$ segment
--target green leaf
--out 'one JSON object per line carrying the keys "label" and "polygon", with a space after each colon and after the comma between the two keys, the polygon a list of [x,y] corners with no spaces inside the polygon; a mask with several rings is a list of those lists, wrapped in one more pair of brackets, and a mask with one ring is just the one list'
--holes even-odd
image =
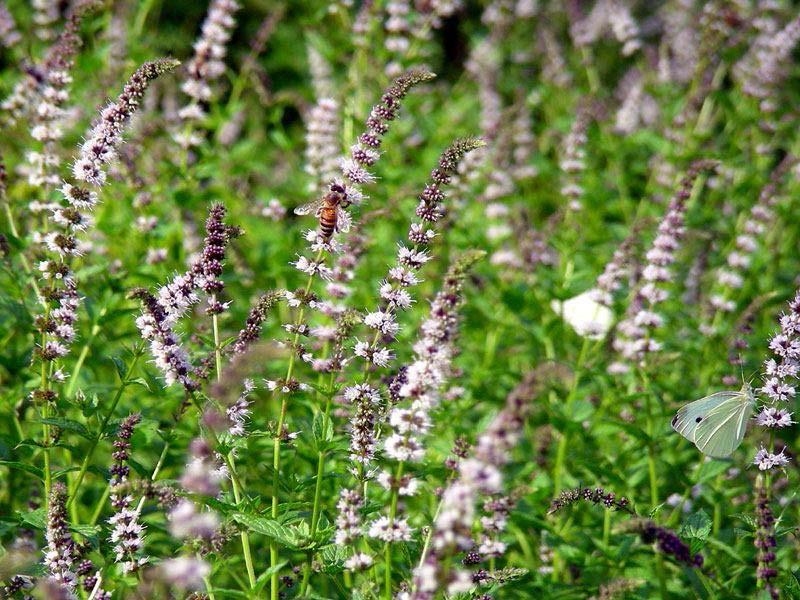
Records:
{"label": "green leaf", "polygon": [[23,523],[34,528],[44,530],[46,526],[46,509],[42,507],[26,513],[18,513]]}
{"label": "green leaf", "polygon": [[30,464],[17,461],[6,461],[2,460],[4,461],[0,461],[0,466],[6,466],[10,468],[27,472],[43,480],[43,473],[40,468]]}
{"label": "green leaf", "polygon": [[255,587],[254,589],[257,594],[262,591],[266,584],[270,581],[273,574],[278,573],[288,564],[285,560],[269,568],[257,578]]}
{"label": "green leaf", "polygon": [[76,433],[88,440],[94,439],[94,435],[81,423],[74,420],[61,417],[51,417],[39,420],[40,423],[55,426],[62,430]]}
{"label": "green leaf", "polygon": [[618,428],[632,436],[644,442],[650,442],[650,437],[645,430],[634,424],[623,421],[617,421],[603,418],[602,423],[609,426]]}
{"label": "green leaf", "polygon": [[125,362],[121,358],[117,357],[110,357],[115,367],[119,377],[121,381],[125,381],[127,373],[127,368]]}
{"label": "green leaf", "polygon": [[321,547],[320,553],[323,563],[322,571],[331,574],[341,572],[343,569],[343,565],[348,555],[348,550],[344,547],[337,544],[332,544]]}
{"label": "green leaf", "polygon": [[327,443],[333,439],[333,429],[330,417],[326,419],[324,413],[318,413],[314,418],[312,426],[313,436],[318,443]]}
{"label": "green leaf", "polygon": [[705,511],[701,510],[688,517],[679,530],[679,534],[683,539],[689,543],[693,554],[697,553],[704,547],[711,532],[712,525],[710,517]]}
{"label": "green leaf", "polygon": [[149,384],[145,379],[140,377],[141,378],[136,378],[128,381],[128,385],[132,385],[136,384],[141,386],[147,390],[148,391],[152,391]]}
{"label": "green leaf", "polygon": [[234,520],[252,531],[266,536],[271,539],[289,548],[298,549],[302,548],[300,541],[296,534],[289,528],[274,519],[245,513],[235,513],[231,516]]}

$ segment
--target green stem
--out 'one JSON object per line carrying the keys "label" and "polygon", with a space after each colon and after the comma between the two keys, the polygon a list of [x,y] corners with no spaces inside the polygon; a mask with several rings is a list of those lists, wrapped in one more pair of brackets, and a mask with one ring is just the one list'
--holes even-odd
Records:
{"label": "green stem", "polygon": [[[82,348],[70,378],[66,391],[66,398],[72,398],[77,385],[78,377],[89,351],[91,345],[101,328],[99,322],[95,322],[92,327],[90,334],[86,342]],[[98,320],[106,313],[106,309],[104,307],[98,316]]]}
{"label": "green stem", "polygon": [[[392,561],[391,542],[386,542],[384,548],[385,577],[384,580],[384,600],[392,600]],[[401,461],[398,465],[394,480],[395,484],[392,490],[389,519],[389,526],[392,527],[396,518],[399,494],[397,487],[402,477],[405,463]]]}
{"label": "green stem", "polygon": [[[577,391],[590,342],[589,338],[585,337],[577,360],[573,382],[565,402],[566,412],[569,417],[573,416],[571,410]],[[554,495],[560,491],[562,483],[562,473],[564,466],[569,439],[569,433],[566,429],[562,434],[558,445],[553,477],[554,477]]]}
{"label": "green stem", "polygon": [[75,501],[82,482],[87,470],[94,451],[102,437],[108,423],[112,417],[124,391],[130,383],[131,376],[142,353],[143,345],[141,344],[134,349],[133,359],[126,372],[112,400],[111,407],[102,420],[97,433],[93,439],[81,465],[78,475],[74,484],[72,493],[67,502],[68,507]]}
{"label": "green stem", "polygon": [[[326,451],[320,451],[318,457],[314,498],[310,531],[310,538],[313,540],[315,538],[321,513],[321,498],[324,463],[327,454]],[[326,390],[326,394],[327,398],[324,410],[322,430],[324,436],[327,431],[330,417],[330,412],[332,404],[333,392],[334,374],[331,372],[329,384]],[[312,558],[312,553],[309,553],[304,574],[301,590],[301,596],[305,595],[307,591],[310,579]]]}
{"label": "green stem", "polygon": [[[281,398],[281,405],[273,443],[273,472],[271,510],[272,519],[277,519],[279,500],[278,492],[280,463],[280,447],[288,400],[286,393]],[[278,600],[278,564],[279,552],[277,542],[270,540],[270,566],[273,570],[271,577],[270,594],[271,600]],[[285,382],[289,382],[294,372],[296,349],[300,336],[298,327],[303,321],[305,307],[301,306],[294,324],[296,328],[288,364]],[[304,295],[309,294],[313,281],[313,275],[309,275],[305,286]],[[324,250],[320,249],[315,258],[315,262],[319,262],[323,255]]]}
{"label": "green stem", "polygon": [[[240,535],[249,584],[251,589],[255,588],[256,584],[256,579],[248,531],[242,531]],[[242,497],[242,486],[236,468],[235,464],[230,454],[222,454],[229,471],[234,499],[237,506],[241,503]],[[213,443],[217,448],[221,445],[218,437],[212,429],[208,429],[208,433],[212,439]],[[198,410],[202,409],[195,401]]]}

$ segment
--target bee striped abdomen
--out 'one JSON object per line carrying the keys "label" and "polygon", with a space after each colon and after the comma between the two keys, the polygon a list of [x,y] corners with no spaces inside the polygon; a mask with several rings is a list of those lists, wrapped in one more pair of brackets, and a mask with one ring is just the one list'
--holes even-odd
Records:
{"label": "bee striped abdomen", "polygon": [[332,206],[327,205],[322,207],[319,214],[320,226],[320,231],[322,235],[326,240],[331,238],[335,230],[337,222],[337,210],[336,205]]}

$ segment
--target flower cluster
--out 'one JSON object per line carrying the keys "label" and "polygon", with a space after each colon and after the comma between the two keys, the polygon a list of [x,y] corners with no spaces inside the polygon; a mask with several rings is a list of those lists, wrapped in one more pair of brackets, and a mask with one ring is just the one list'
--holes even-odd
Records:
{"label": "flower cluster", "polygon": [[[32,112],[32,121],[31,136],[42,144],[42,152],[30,151],[25,155],[28,163],[26,170],[28,181],[34,187],[59,185],[60,179],[58,172],[60,158],[56,150],[56,143],[63,137],[64,106],[69,98],[69,86],[72,80],[70,72],[74,64],[74,58],[82,43],[79,33],[82,18],[97,5],[91,0],[85,0],[75,5],[66,21],[63,29],[56,41],[48,50],[41,68],[41,74],[36,86],[37,107]],[[32,209],[43,206],[41,203],[32,203]]]}
{"label": "flower cluster", "polygon": [[756,575],[759,582],[763,583],[764,587],[771,598],[777,600],[780,596],[779,590],[773,585],[773,579],[777,577],[778,571],[772,566],[776,559],[775,549],[777,545],[775,534],[775,520],[770,503],[767,489],[761,476],[756,479],[755,494],[756,529],[754,541],[757,552],[757,568]]}
{"label": "flower cluster", "polygon": [[316,104],[310,109],[306,121],[306,131],[305,170],[313,179],[313,192],[317,190],[337,176],[341,152],[339,144],[340,127],[339,106],[334,98],[324,97],[318,99]]}
{"label": "flower cluster", "polygon": [[53,483],[48,501],[48,513],[46,531],[46,538],[47,544],[44,561],[45,566],[48,570],[50,576],[59,586],[64,587],[71,591],[75,590],[77,584],[76,563],[80,557],[80,550],[70,534],[66,511],[67,491],[66,487],[60,480]]}
{"label": "flower cluster", "polygon": [[573,504],[581,502],[590,502],[596,505],[601,504],[610,509],[632,512],[630,507],[630,503],[628,499],[621,496],[617,497],[614,493],[601,488],[579,488],[562,491],[559,496],[552,501],[548,514],[552,514],[561,510]]}
{"label": "flower cluster", "polygon": [[462,281],[480,255],[468,253],[454,263],[445,276],[442,289],[438,292],[431,304],[429,316],[420,327],[420,335],[414,346],[414,361],[402,371],[402,379],[396,380],[398,401],[408,400],[408,406],[397,406],[390,412],[389,421],[392,431],[384,443],[385,454],[393,460],[415,462],[422,458],[424,449],[419,438],[427,433],[431,426],[429,414],[439,403],[446,383],[453,375],[452,362],[457,353],[456,343],[460,321],[459,312],[462,302]]}
{"label": "flower cluster", "polygon": [[137,318],[136,323],[143,338],[150,343],[150,348],[156,365],[164,374],[167,386],[179,381],[189,391],[197,390],[199,386],[195,376],[195,369],[191,364],[187,351],[181,345],[178,337],[173,328],[174,322],[162,305],[159,299],[146,290],[141,288],[132,291],[132,297],[139,299],[143,306],[143,313]]}
{"label": "flower cluster", "polygon": [[482,136],[489,140],[493,140],[497,135],[501,125],[502,118],[503,100],[497,88],[502,58],[497,47],[497,42],[492,35],[480,41],[473,49],[465,66],[467,71],[476,81],[478,88],[478,96],[480,104],[480,124]]}
{"label": "flower cluster", "polygon": [[[38,265],[43,278],[51,280],[52,285],[47,298],[57,306],[47,314],[38,318],[38,327],[46,336],[51,335],[56,339],[46,341],[40,352],[43,359],[50,360],[66,355],[75,335],[74,324],[77,319],[77,310],[79,299],[73,274],[66,263],[66,258],[82,254],[82,245],[76,235],[91,225],[91,217],[85,213],[94,209],[98,201],[98,193],[82,186],[65,183],[60,189],[68,205],[53,208],[52,220],[56,229],[45,235],[42,240],[51,252],[58,255],[61,260],[43,260]],[[122,133],[150,81],[159,75],[173,68],[177,63],[169,58],[146,63],[133,74],[115,103],[103,110],[99,121],[90,131],[73,166],[73,172],[76,179],[100,187],[105,181],[104,165],[111,161],[115,155],[115,148],[122,140]],[[57,282],[61,283],[60,290],[55,287]]]}
{"label": "flower cluster", "polygon": [[621,81],[618,92],[621,97],[621,103],[616,113],[614,131],[621,135],[629,135],[643,126],[653,125],[657,121],[660,111],[657,101],[649,94],[645,92],[645,79],[639,71],[632,69]]}
{"label": "flower cluster", "polygon": [[512,160],[511,175],[517,181],[533,178],[538,174],[538,169],[529,162],[536,152],[536,138],[533,132],[531,109],[527,100],[523,98],[518,104],[512,127]]}
{"label": "flower cluster", "polygon": [[410,44],[409,38],[411,27],[409,21],[409,15],[411,8],[409,0],[390,0],[385,7],[387,16],[384,25],[386,31],[385,48],[395,58],[384,68],[388,76],[396,76],[402,69],[402,59],[408,51]]}
{"label": "flower cluster", "polygon": [[701,568],[703,565],[703,556],[699,554],[692,554],[688,545],[681,540],[679,536],[672,531],[668,529],[658,526],[651,522],[644,522],[641,526],[640,535],[643,542],[647,544],[651,544],[655,543],[658,549],[665,554],[671,556],[678,562],[690,567]]}
{"label": "flower cluster", "polygon": [[[180,479],[181,486],[189,493],[213,497],[219,493],[221,481],[227,476],[227,469],[219,465],[217,456],[207,441],[199,437],[192,440],[189,447],[190,458]],[[196,503],[185,497],[177,501],[168,512],[169,531],[175,537],[181,540],[198,539],[210,540],[216,533],[219,526],[219,519],[216,513],[208,511],[200,511]]]}
{"label": "flower cluster", "polygon": [[639,228],[635,227],[633,233],[627,237],[623,241],[614,251],[611,259],[605,266],[603,271],[596,279],[594,299],[601,304],[608,307],[612,306],[615,292],[622,288],[624,278],[630,274],[630,263],[638,241]]}
{"label": "flower cluster", "polygon": [[[711,161],[696,161],[688,169],[668,207],[665,215],[658,227],[657,235],[646,255],[647,263],[642,273],[644,283],[637,291],[628,311],[628,315],[618,326],[619,335],[614,341],[614,348],[628,361],[640,361],[649,353],[658,352],[661,348],[661,343],[653,338],[653,332],[663,324],[663,317],[655,310],[657,305],[665,301],[669,293],[663,286],[674,278],[671,268],[676,259],[676,253],[685,234],[684,223],[687,204],[697,180],[702,171],[714,168],[715,163]],[[617,365],[617,370],[625,370],[625,365]]]}
{"label": "flower cluster", "polygon": [[340,496],[337,506],[338,514],[336,522],[336,527],[335,542],[339,545],[349,545],[360,536],[360,519],[359,510],[363,504],[363,500],[358,492],[344,489],[340,491]]}
{"label": "flower cluster", "polygon": [[245,427],[251,413],[250,405],[253,403],[247,398],[256,387],[252,379],[245,379],[243,383],[243,391],[232,405],[226,409],[227,416],[231,424],[228,430],[229,434],[235,436],[245,436]]}
{"label": "flower cluster", "polygon": [[631,13],[627,3],[619,0],[601,0],[595,3],[590,13],[586,16],[573,22],[570,32],[576,45],[581,46],[587,46],[592,44],[600,38],[606,31],[610,31],[614,38],[623,45],[622,50],[623,56],[630,56],[642,46],[639,37],[639,28]]}
{"label": "flower cluster", "polygon": [[52,39],[54,33],[51,27],[60,19],[60,3],[55,0],[32,0],[31,3],[34,11],[33,18],[33,22],[36,26],[35,31],[36,35],[42,40],[47,40]]}
{"label": "flower cluster", "polygon": [[[761,407],[756,419],[757,424],[770,430],[780,429],[793,425],[792,413],[789,409],[794,401],[797,392],[795,382],[800,372],[800,291],[788,304],[789,311],[780,317],[780,330],[770,339],[769,348],[775,357],[766,361],[762,387],[758,391],[768,399]],[[757,451],[754,462],[762,471],[782,467],[788,464],[789,459],[783,452],[774,453],[772,448],[762,448]]]}
{"label": "flower cluster", "polygon": [[378,390],[367,384],[360,384],[345,388],[343,398],[346,403],[354,407],[350,428],[350,458],[357,464],[366,466],[372,462],[376,448],[376,443],[374,436],[377,416],[381,403],[381,398]]}
{"label": "flower cluster", "polygon": [[[201,35],[194,45],[194,55],[187,67],[187,78],[181,86],[181,90],[190,98],[190,102],[180,110],[179,116],[183,122],[188,124],[202,120],[205,116],[205,106],[212,97],[212,83],[225,72],[224,60],[227,52],[227,44],[231,35],[231,31],[236,24],[233,15],[239,8],[239,4],[234,0],[212,0],[206,18],[202,26]],[[190,127],[187,133],[179,137],[179,142],[185,147],[198,146],[202,139],[192,133]]]}
{"label": "flower cluster", "polygon": [[421,69],[412,69],[396,78],[391,86],[386,89],[381,99],[381,103],[374,106],[366,123],[367,130],[360,135],[357,142],[351,149],[350,156],[342,159],[341,164],[342,172],[350,184],[356,185],[374,182],[375,177],[367,169],[372,167],[380,156],[379,151],[382,141],[382,136],[388,131],[389,123],[396,118],[402,100],[411,88],[421,83],[432,79],[436,76],[429,71]]}
{"label": "flower cluster", "polygon": [[238,334],[235,340],[229,347],[230,352],[237,355],[242,354],[247,350],[249,346],[259,338],[262,325],[269,313],[278,301],[284,296],[279,292],[269,292],[261,295],[255,305],[250,311],[244,326]]}
{"label": "flower cluster", "polygon": [[143,565],[148,562],[148,558],[139,555],[144,543],[143,536],[145,527],[139,522],[139,510],[132,508],[133,499],[126,488],[130,469],[127,463],[129,458],[130,442],[134,427],[140,422],[141,416],[133,413],[121,422],[117,433],[112,456],[114,462],[110,470],[111,474],[110,486],[111,490],[110,501],[116,513],[107,520],[113,529],[110,538],[114,548],[115,562],[122,564],[122,571],[126,574],[135,572]]}
{"label": "flower cluster", "polygon": [[159,572],[163,581],[184,591],[198,591],[205,588],[204,580],[211,572],[211,565],[206,561],[199,558],[188,556],[179,556],[181,557],[171,558],[164,561],[159,565]]}
{"label": "flower cluster", "polygon": [[424,249],[434,238],[436,234],[432,226],[444,216],[443,202],[445,198],[443,187],[449,183],[451,175],[455,173],[462,158],[470,151],[485,144],[478,138],[458,139],[441,154],[437,167],[431,172],[430,181],[420,195],[416,213],[419,220],[410,226],[408,237],[411,247],[401,244],[398,249],[396,265],[389,269],[387,278],[382,281],[379,290],[382,305],[378,310],[367,314],[364,323],[375,332],[371,342],[357,342],[354,353],[368,363],[384,368],[393,357],[393,353],[383,341],[395,339],[400,327],[396,319],[396,311],[409,309],[413,301],[408,288],[418,283],[417,271],[432,258]]}
{"label": "flower cluster", "polygon": [[13,47],[23,38],[17,29],[16,23],[13,16],[8,9],[5,3],[0,3],[0,45],[9,48]]}
{"label": "flower cluster", "polygon": [[90,130],[80,148],[79,156],[72,167],[75,179],[96,187],[102,187],[106,180],[105,166],[117,157],[116,148],[122,141],[122,134],[131,117],[136,110],[150,82],[162,74],[174,69],[180,63],[170,57],[144,63],[130,78],[116,100],[101,111],[99,119]]}
{"label": "flower cluster", "polygon": [[[337,198],[335,230],[348,230],[351,222],[350,214],[344,209],[352,204],[360,204],[364,197],[359,186],[374,181],[375,177],[369,170],[379,159],[383,135],[387,133],[390,124],[397,116],[402,100],[411,88],[436,76],[429,71],[412,69],[397,78],[384,92],[379,103],[373,106],[366,122],[366,130],[359,135],[357,143],[352,146],[349,155],[340,159],[340,166],[344,179],[332,179],[327,186],[326,198]],[[299,256],[292,266],[309,276],[309,290],[311,279],[317,276],[329,281],[333,278],[334,270],[326,264],[324,253],[333,253],[341,250],[341,244],[334,238],[328,236],[321,231],[308,231],[306,238],[310,243],[310,249],[317,255],[313,258]],[[306,291],[288,292],[287,298],[291,306],[307,305],[313,308],[321,308],[315,297]],[[298,345],[299,336],[310,328],[299,321],[289,325],[296,335],[291,348],[310,362],[314,360],[313,356]],[[377,359],[388,365],[389,356],[378,355]]]}
{"label": "flower cluster", "polygon": [[585,159],[585,147],[587,140],[586,130],[589,124],[589,115],[587,110],[581,108],[576,116],[569,132],[564,141],[559,165],[562,172],[562,182],[561,193],[568,201],[567,208],[571,211],[578,211],[582,209],[582,199],[584,191],[581,182],[581,175],[586,168]]}
{"label": "flower cluster", "polygon": [[[198,291],[202,290],[208,297],[207,314],[218,315],[226,309],[229,304],[218,301],[218,295],[225,289],[221,277],[226,249],[231,240],[241,234],[240,229],[224,224],[226,210],[222,204],[214,204],[210,209],[206,224],[206,235],[202,252],[192,263],[188,270],[160,288],[156,296],[145,290],[136,290],[133,296],[140,299],[143,305],[143,314],[135,321],[143,338],[149,342],[156,364],[163,373],[168,386],[178,381],[189,391],[197,389],[198,370],[191,365],[188,354],[181,346],[174,328],[182,316],[199,301]],[[252,336],[257,336],[257,324],[253,321],[252,328],[245,331],[241,343],[237,340],[236,348],[244,349]]]}
{"label": "flower cluster", "polygon": [[[538,383],[537,376],[532,372],[509,394],[505,407],[495,418],[478,440],[473,457],[463,460],[459,465],[457,479],[447,487],[442,496],[440,511],[433,526],[431,550],[414,572],[413,588],[408,600],[430,600],[438,590],[446,589],[451,593],[467,592],[472,586],[473,576],[463,569],[447,570],[448,558],[458,551],[470,551],[475,544],[472,535],[472,529],[476,514],[475,504],[481,494],[496,494],[502,489],[502,476],[499,469],[510,460],[510,451],[519,441],[530,406],[537,393]],[[501,548],[494,543],[483,548],[491,555]],[[502,509],[501,514],[507,512],[507,506],[502,500],[500,505],[488,508]],[[502,524],[495,521],[495,526]]]}
{"label": "flower cluster", "polygon": [[745,56],[736,66],[735,71],[739,78],[744,92],[760,100],[761,110],[767,113],[775,112],[778,107],[774,99],[774,95],[785,78],[792,51],[800,39],[800,17],[796,17],[779,31],[765,31],[756,39]]}
{"label": "flower cluster", "polygon": [[769,182],[762,188],[757,201],[751,208],[743,224],[741,232],[736,237],[734,242],[735,248],[726,257],[727,267],[718,269],[716,277],[718,286],[723,289],[710,297],[710,304],[715,311],[730,312],[734,311],[736,307],[735,301],[729,298],[730,290],[742,288],[744,281],[744,275],[750,265],[751,259],[758,246],[758,238],[764,236],[774,218],[774,208],[780,198],[778,191],[780,181],[796,160],[792,155],[787,155],[772,172]]}
{"label": "flower cluster", "polygon": [[665,5],[661,14],[664,30],[662,41],[667,50],[659,55],[658,72],[659,80],[663,82],[685,83],[690,81],[696,71],[697,65],[700,59],[700,37],[695,25],[696,15],[692,3],[687,0],[681,0]]}
{"label": "flower cluster", "polygon": [[[365,251],[366,238],[357,231],[352,231],[341,244],[341,251],[334,262],[331,272],[330,280],[326,286],[326,291],[333,301],[320,302],[318,306],[321,312],[334,316],[341,315],[346,309],[346,300],[352,293],[351,283],[355,277],[355,271]],[[312,330],[312,334],[316,337],[325,337],[317,335]]]}

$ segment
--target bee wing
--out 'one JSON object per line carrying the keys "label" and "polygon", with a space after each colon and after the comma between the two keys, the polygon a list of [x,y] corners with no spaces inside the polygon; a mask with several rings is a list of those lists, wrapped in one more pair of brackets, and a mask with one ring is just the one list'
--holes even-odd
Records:
{"label": "bee wing", "polygon": [[299,206],[294,209],[294,214],[303,216],[301,215],[315,214],[319,209],[322,204],[322,199],[317,199],[313,201]]}
{"label": "bee wing", "polygon": [[337,207],[337,231],[344,233],[350,230],[352,223],[352,218],[350,214],[345,210],[340,207]]}

